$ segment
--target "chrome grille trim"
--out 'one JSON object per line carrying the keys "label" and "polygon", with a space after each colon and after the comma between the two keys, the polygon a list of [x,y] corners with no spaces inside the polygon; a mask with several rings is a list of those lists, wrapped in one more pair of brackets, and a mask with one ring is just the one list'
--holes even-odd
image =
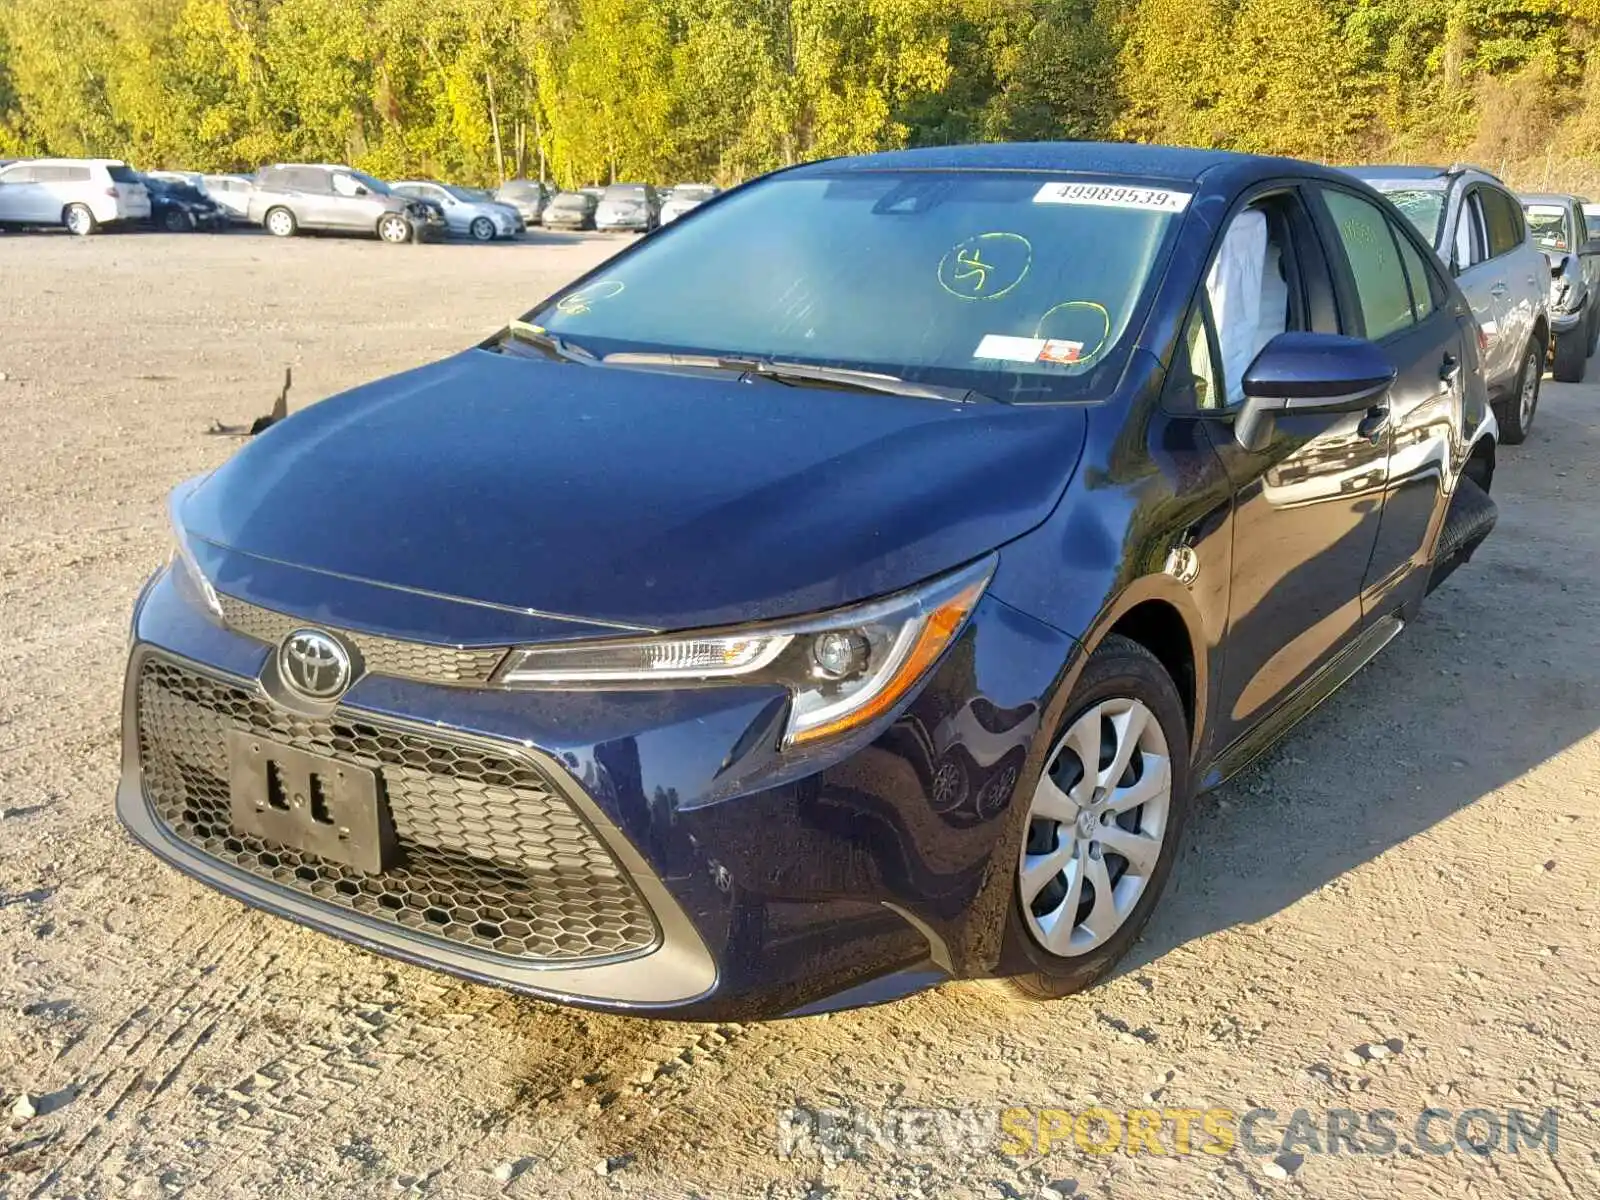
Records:
{"label": "chrome grille trim", "polygon": [[457,686],[486,686],[509,651],[509,647],[486,647],[464,648],[389,638],[334,627],[284,614],[219,592],[224,623],[234,631],[258,641],[276,645],[294,630],[310,626],[338,635],[358,652],[366,673]]}

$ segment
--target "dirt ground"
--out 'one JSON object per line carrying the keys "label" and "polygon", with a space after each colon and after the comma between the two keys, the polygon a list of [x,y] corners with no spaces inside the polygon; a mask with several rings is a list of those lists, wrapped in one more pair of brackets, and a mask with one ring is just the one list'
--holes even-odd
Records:
{"label": "dirt ground", "polygon": [[[188,881],[133,845],[111,814],[126,621],[139,583],[167,552],[163,496],[175,482],[218,463],[236,443],[201,431],[264,412],[292,363],[291,408],[460,348],[617,246],[603,238],[545,237],[518,246],[392,246],[237,235],[0,236],[0,1137],[0,1196],[319,1196],[962,1197],[1564,1197],[1600,1196],[1600,638],[1599,563],[1600,387],[1547,385],[1534,437],[1500,457],[1500,527],[1476,560],[1433,597],[1426,615],[1262,764],[1203,804],[1159,915],[1127,968],[1095,992],[1045,1007],[1024,1006],[982,985],[954,985],[881,1009],[762,1026],[650,1023],[570,1012],[388,961],[254,912]],[[818,1151],[790,1107],[850,1109],[866,1120],[924,1108],[993,1114],[1011,1106],[1275,1109],[1258,1140],[1271,1146],[1294,1109],[1392,1109],[1401,1134],[1395,1154],[1087,1154],[1067,1139],[1047,1153],[1006,1154],[1000,1136]],[[1425,1108],[1558,1111],[1559,1149],[1425,1154],[1407,1132]]]}

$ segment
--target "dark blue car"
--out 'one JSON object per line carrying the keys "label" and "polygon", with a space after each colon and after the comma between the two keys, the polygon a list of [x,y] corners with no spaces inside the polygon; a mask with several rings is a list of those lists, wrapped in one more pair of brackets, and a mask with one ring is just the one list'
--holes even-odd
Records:
{"label": "dark blue car", "polygon": [[1083,144],[946,148],[806,164],[729,191],[578,280],[483,345],[298,411],[172,497],[177,552],[138,599],[127,678],[121,819],[154,853],[231,896],[384,953],[548,999],[685,1018],[781,1015],[888,998],[948,977],[1004,976],[1030,997],[1066,994],[1101,978],[1137,937],[1163,890],[1192,798],[1246,764],[1378,652],[1493,526],[1494,439],[1471,314],[1445,271],[1397,210],[1351,176],[1299,162],[1164,148]]}

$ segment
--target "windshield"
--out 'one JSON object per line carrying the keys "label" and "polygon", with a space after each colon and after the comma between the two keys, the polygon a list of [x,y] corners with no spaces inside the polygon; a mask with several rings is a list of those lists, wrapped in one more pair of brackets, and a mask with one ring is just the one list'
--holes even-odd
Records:
{"label": "windshield", "polygon": [[715,194],[715,188],[706,186],[680,185],[672,190],[671,199],[677,201],[703,201]]}
{"label": "windshield", "polygon": [[587,208],[592,202],[594,198],[578,193],[564,193],[559,195],[550,203],[553,208]]}
{"label": "windshield", "polygon": [[500,191],[508,195],[532,197],[540,194],[541,186],[537,181],[513,180],[507,182],[501,186]]}
{"label": "windshield", "polygon": [[1565,219],[1566,213],[1562,206],[1550,204],[1528,204],[1524,208],[1531,237],[1541,249],[1565,252],[1573,248],[1569,242]]}
{"label": "windshield", "polygon": [[1386,180],[1367,180],[1371,185],[1385,195],[1413,225],[1432,246],[1438,247],[1441,218],[1443,214],[1446,192],[1443,184],[1434,185],[1420,182],[1405,182]]}
{"label": "windshield", "polygon": [[969,389],[1014,402],[1090,398],[1119,372],[1128,354],[1124,336],[1171,241],[1188,194],[1119,181],[1066,181],[1039,174],[859,171],[780,176],[732,195],[691,223],[671,227],[528,316],[528,320],[599,355],[628,350],[760,358],[860,369]]}
{"label": "windshield", "polygon": [[374,194],[385,195],[393,194],[391,190],[387,184],[367,174],[353,170],[348,170],[343,172],[357,183],[365,187]]}
{"label": "windshield", "polygon": [[644,185],[610,185],[604,191],[603,196],[606,201],[644,201],[646,194]]}

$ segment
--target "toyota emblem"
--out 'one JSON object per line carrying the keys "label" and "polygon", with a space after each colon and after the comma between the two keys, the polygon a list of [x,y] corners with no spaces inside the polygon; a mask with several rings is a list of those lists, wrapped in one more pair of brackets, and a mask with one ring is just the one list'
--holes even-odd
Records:
{"label": "toyota emblem", "polygon": [[351,682],[352,668],[349,654],[339,642],[328,634],[312,629],[298,629],[285,638],[278,651],[278,671],[283,682],[293,691],[308,699],[326,701],[334,699],[341,695]]}

